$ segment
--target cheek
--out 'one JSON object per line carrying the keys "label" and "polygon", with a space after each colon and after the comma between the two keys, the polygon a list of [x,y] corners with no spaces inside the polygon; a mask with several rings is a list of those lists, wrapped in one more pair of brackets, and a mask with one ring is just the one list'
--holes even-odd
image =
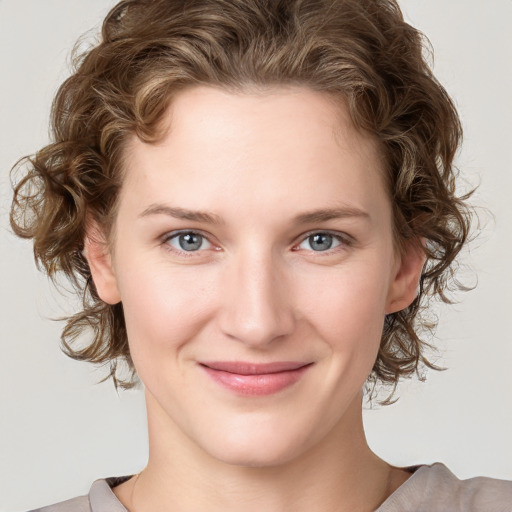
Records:
{"label": "cheek", "polygon": [[371,369],[375,360],[380,343],[385,313],[387,290],[386,272],[377,265],[355,265],[337,272],[330,272],[328,278],[323,280],[323,286],[318,286],[321,281],[313,279],[309,282],[305,282],[298,293],[302,298],[305,315],[323,340],[328,344],[331,352],[341,357],[345,362],[350,361]]}
{"label": "cheek", "polygon": [[387,292],[386,282],[379,275],[378,269],[372,268],[366,265],[359,268],[355,266],[331,273],[323,280],[315,280],[314,276],[304,281],[302,288],[302,295],[310,310],[323,317],[324,322],[335,325],[341,321],[347,326],[361,322],[366,322],[374,318],[384,317]]}
{"label": "cheek", "polygon": [[158,364],[159,356],[166,354],[169,359],[169,350],[178,357],[181,347],[194,337],[208,319],[212,285],[200,271],[184,268],[177,270],[154,263],[153,265],[146,260],[140,271],[122,272],[119,286],[122,299],[131,354],[139,374],[141,365],[145,366]]}

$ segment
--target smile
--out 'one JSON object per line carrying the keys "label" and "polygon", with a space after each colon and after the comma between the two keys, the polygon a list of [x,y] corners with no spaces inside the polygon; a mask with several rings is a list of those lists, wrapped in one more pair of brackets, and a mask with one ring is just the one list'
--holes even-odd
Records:
{"label": "smile", "polygon": [[293,362],[279,362],[263,364],[256,364],[244,362],[202,362],[200,366],[214,382],[238,394],[245,395],[259,396],[273,394],[278,392],[296,383],[313,363]]}

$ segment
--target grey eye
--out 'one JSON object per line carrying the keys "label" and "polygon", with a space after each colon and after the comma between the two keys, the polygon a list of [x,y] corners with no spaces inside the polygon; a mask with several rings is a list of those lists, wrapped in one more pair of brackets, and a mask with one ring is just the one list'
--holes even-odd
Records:
{"label": "grey eye", "polygon": [[308,250],[312,250],[317,252],[326,251],[335,247],[341,244],[341,241],[334,235],[327,233],[320,232],[311,235],[306,238],[299,246],[300,248]]}
{"label": "grey eye", "polygon": [[168,239],[168,243],[173,247],[179,250],[190,252],[197,251],[200,249],[205,249],[210,247],[210,244],[205,237],[198,233],[192,232],[183,232],[175,235]]}
{"label": "grey eye", "polygon": [[330,249],[333,243],[333,239],[332,235],[326,234],[320,233],[322,234],[316,234],[308,237],[309,243],[313,250],[317,251],[321,251]]}

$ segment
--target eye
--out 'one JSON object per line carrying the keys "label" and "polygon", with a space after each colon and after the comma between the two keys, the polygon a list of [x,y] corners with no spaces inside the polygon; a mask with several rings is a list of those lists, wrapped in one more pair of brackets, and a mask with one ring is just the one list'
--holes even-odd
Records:
{"label": "eye", "polygon": [[199,233],[192,231],[185,231],[172,234],[165,239],[165,243],[169,245],[173,248],[179,251],[194,252],[211,248],[212,244],[207,239],[207,238]]}
{"label": "eye", "polygon": [[348,241],[341,236],[326,232],[316,232],[306,237],[298,246],[298,248],[308,250],[312,250],[316,252],[323,252],[331,250],[336,248],[344,243],[348,246]]}

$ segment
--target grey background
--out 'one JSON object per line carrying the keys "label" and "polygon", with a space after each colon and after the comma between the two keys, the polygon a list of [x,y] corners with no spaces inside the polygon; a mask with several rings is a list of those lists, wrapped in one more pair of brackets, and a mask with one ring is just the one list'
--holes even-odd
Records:
{"label": "grey background", "polygon": [[[116,393],[110,383],[96,384],[105,372],[65,358],[58,348],[60,325],[47,319],[73,310],[74,299],[57,296],[48,281],[35,270],[30,244],[14,238],[7,227],[10,196],[8,170],[19,157],[32,152],[46,143],[49,106],[55,90],[69,72],[69,51],[79,36],[99,24],[113,2],[104,0],[1,0],[0,7],[0,279],[1,350],[0,395],[0,511],[21,511],[86,492],[94,478],[134,473],[144,466],[147,448],[142,390]],[[408,382],[399,388],[401,398],[396,405],[364,412],[369,443],[378,454],[397,466],[443,461],[461,478],[482,475],[512,479],[512,337],[510,328],[512,313],[512,270],[509,262],[512,252],[511,159],[512,89],[512,2],[508,0],[401,0],[407,19],[427,34],[435,48],[435,72],[457,102],[465,128],[465,144],[457,163],[472,183],[482,182],[474,201],[492,210],[495,220],[487,220],[484,233],[464,259],[480,277],[477,290],[460,297],[464,301],[453,308],[439,308],[440,323],[435,343],[443,350],[439,362],[451,368],[444,373],[428,373],[426,383]],[[469,282],[475,275],[468,271],[466,275]]]}

